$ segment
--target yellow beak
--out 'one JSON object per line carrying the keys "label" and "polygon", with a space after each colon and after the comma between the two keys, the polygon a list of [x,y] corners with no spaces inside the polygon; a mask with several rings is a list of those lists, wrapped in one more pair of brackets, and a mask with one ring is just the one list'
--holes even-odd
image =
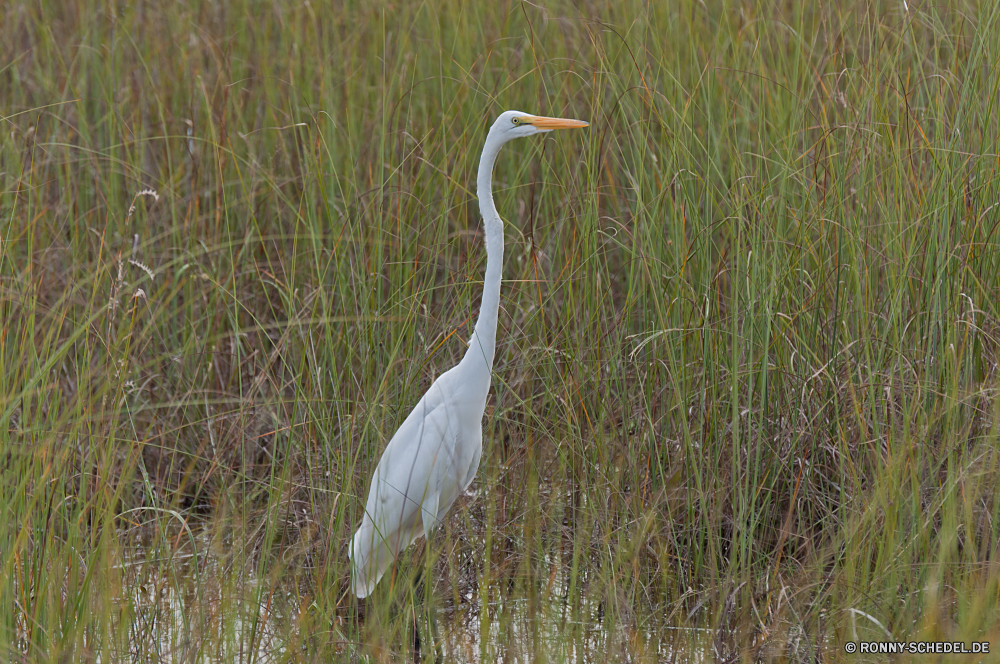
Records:
{"label": "yellow beak", "polygon": [[524,118],[524,122],[540,129],[546,129],[551,130],[569,128],[581,128],[589,126],[588,122],[578,120],[535,116]]}

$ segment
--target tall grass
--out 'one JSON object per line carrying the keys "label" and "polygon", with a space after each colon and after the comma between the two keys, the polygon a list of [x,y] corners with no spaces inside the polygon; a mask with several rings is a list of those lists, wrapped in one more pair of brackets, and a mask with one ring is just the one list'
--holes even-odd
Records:
{"label": "tall grass", "polygon": [[[408,656],[410,625],[436,611],[446,656],[457,661],[840,660],[848,640],[996,640],[998,633],[1000,257],[998,174],[1000,11],[994,3],[853,2],[493,3],[96,3],[11,0],[0,8],[0,519],[0,648],[10,661],[382,661]],[[462,500],[434,540],[411,549],[366,605],[350,597],[346,549],[382,446],[435,376],[459,360],[476,314],[485,260],[473,179],[487,125],[506,108],[589,120],[591,128],[508,145],[494,172],[497,204],[508,223],[498,351],[476,496]],[[422,601],[410,581],[426,567]]]}

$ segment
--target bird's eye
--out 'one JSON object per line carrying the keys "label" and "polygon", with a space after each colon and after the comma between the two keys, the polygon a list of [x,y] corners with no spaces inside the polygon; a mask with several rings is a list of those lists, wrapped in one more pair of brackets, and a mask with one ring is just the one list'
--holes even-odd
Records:
{"label": "bird's eye", "polygon": [[511,119],[511,121],[513,125],[517,125],[520,124],[520,119],[516,117],[515,117]]}

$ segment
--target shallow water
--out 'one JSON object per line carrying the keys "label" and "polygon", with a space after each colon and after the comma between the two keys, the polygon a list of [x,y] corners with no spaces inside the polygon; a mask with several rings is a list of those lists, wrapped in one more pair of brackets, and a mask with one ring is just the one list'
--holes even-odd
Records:
{"label": "shallow water", "polygon": [[[510,569],[485,572],[476,565],[487,545],[475,536],[461,540],[468,550],[458,555],[435,554],[433,589],[425,602],[415,601],[408,580],[427,554],[414,548],[400,561],[394,586],[387,576],[373,597],[359,604],[343,586],[316,588],[314,571],[272,560],[262,579],[253,570],[257,560],[245,542],[207,533],[157,531],[156,541],[126,542],[127,556],[111,568],[118,576],[117,611],[108,630],[113,642],[92,651],[108,653],[95,661],[218,662],[328,661],[346,657],[351,661],[412,661],[412,624],[417,615],[426,656],[431,654],[431,630],[427,612],[433,612],[445,662],[657,662],[672,661],[695,662],[726,660],[746,647],[759,658],[811,659],[818,645],[794,625],[766,634],[751,630],[736,634],[697,623],[714,613],[713,595],[689,593],[667,606],[650,601],[640,606],[606,588],[614,583],[583,566],[574,571],[556,554],[546,554],[529,573],[535,578],[529,581]],[[481,585],[486,573],[494,577],[488,588]]]}
{"label": "shallow water", "polygon": [[[139,657],[159,662],[244,662],[305,661],[346,654],[353,661],[412,661],[405,599],[390,615],[388,630],[383,648],[358,643],[363,628],[350,617],[325,622],[329,631],[316,650],[301,645],[320,624],[297,594],[267,586],[252,575],[237,575],[216,557],[178,552],[169,561],[149,556],[140,547],[120,566],[124,591],[120,601],[123,609],[114,630],[118,636],[110,661]],[[448,598],[434,597],[432,604],[445,661],[470,662],[522,662],[542,660],[584,662],[624,661],[706,661],[712,658],[712,630],[695,627],[664,626],[652,616],[610,622],[601,603],[581,597],[568,601],[565,574],[553,575],[547,602],[526,596],[502,597],[499,588],[492,588],[485,606],[471,590],[453,604]],[[430,630],[426,621],[420,629],[428,646]]]}

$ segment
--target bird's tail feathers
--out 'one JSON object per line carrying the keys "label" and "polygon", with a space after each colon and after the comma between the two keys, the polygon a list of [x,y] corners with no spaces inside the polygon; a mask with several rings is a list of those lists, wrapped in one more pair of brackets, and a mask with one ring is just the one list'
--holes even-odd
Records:
{"label": "bird's tail feathers", "polygon": [[393,563],[398,553],[404,550],[423,533],[420,527],[412,528],[406,534],[398,530],[390,533],[377,533],[371,520],[365,519],[365,521],[355,534],[350,549],[350,556],[352,563],[352,590],[359,599],[364,598],[371,594],[381,578]]}

